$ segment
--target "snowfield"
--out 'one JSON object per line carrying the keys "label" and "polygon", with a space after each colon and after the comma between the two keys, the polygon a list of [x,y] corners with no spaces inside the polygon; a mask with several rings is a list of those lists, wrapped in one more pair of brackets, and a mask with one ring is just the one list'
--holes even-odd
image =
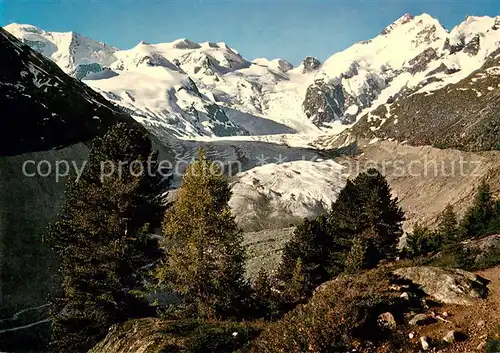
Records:
{"label": "snowfield", "polygon": [[238,175],[232,183],[233,196],[230,201],[230,205],[236,217],[238,223],[248,230],[256,230],[268,228],[278,228],[287,226],[291,223],[296,223],[299,219],[314,217],[330,208],[346,181],[342,166],[330,160],[323,160],[312,161],[300,160],[281,164],[272,163],[257,167]]}

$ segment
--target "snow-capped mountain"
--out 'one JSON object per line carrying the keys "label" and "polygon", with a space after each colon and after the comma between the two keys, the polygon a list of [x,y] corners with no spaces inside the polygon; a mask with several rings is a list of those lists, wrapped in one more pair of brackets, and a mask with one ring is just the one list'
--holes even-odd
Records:
{"label": "snow-capped mountain", "polygon": [[481,68],[462,80],[455,84],[448,84],[445,88],[428,92],[424,90],[402,98],[388,104],[383,104],[369,113],[362,116],[352,129],[357,136],[364,136],[368,138],[394,139],[401,142],[405,141],[412,145],[431,145],[441,148],[455,148],[472,151],[494,150],[499,149],[499,142],[500,136],[498,129],[500,122],[500,48],[491,57]]}
{"label": "snow-capped mountain", "polygon": [[56,32],[47,32],[31,25],[15,24],[10,24],[4,28],[24,43],[54,61],[67,73],[78,78],[82,78],[91,72],[101,71],[102,67],[107,66],[116,61],[114,54],[118,49],[93,40],[73,32],[62,33]]}
{"label": "snow-capped mountain", "polygon": [[181,138],[189,138],[300,133],[314,135],[341,131],[378,107],[420,92],[432,92],[460,81],[482,66],[500,45],[500,17],[470,17],[448,32],[437,20],[426,14],[414,17],[407,14],[388,26],[375,38],[355,44],[349,48],[332,56],[322,64],[317,58],[308,57],[296,68],[283,59],[270,59],[261,58],[250,61],[225,43],[195,43],[187,39],[180,39],[169,43],[151,44],[143,42],[128,50],[119,50],[71,33],[51,33],[26,25],[11,25],[6,28],[26,43],[53,59],[65,70],[105,96],[109,100],[121,106],[135,118],[160,137],[168,133]]}
{"label": "snow-capped mountain", "polygon": [[[307,58],[304,65],[296,69],[283,59],[268,60],[263,58],[250,62],[225,43],[195,43],[186,39],[180,39],[170,43],[152,44],[142,42],[130,50],[119,50],[88,40],[84,46],[86,53],[82,50],[75,56],[70,55],[66,45],[52,45],[74,35],[67,33],[48,33],[29,25],[10,25],[5,28],[26,43],[51,58],[73,76],[81,78],[90,86],[103,94],[106,98],[123,107],[138,120],[159,134],[168,132],[180,137],[252,135],[303,132],[319,132],[318,128],[303,114],[301,105],[307,86],[311,83],[319,65],[317,59]],[[68,66],[68,60],[76,64]]]}
{"label": "snow-capped mountain", "polygon": [[135,121],[107,101],[100,95],[81,82],[66,75],[55,63],[25,46],[5,30],[0,27],[0,104],[2,111],[0,134],[0,156],[57,148],[83,141],[89,140],[105,132],[108,127],[121,120],[128,120],[131,124],[138,125]]}
{"label": "snow-capped mountain", "polygon": [[194,43],[186,39],[182,39],[169,43],[155,44],[141,43],[132,49],[115,53],[117,60],[110,66],[110,70],[85,77],[84,82],[105,95],[109,99],[124,107],[136,118],[154,130],[160,129],[170,131],[179,137],[253,135],[302,132],[318,132],[317,127],[302,113],[301,104],[308,83],[312,81],[314,73],[310,71],[295,70],[290,64],[280,58],[272,61],[262,59],[251,62],[245,59],[236,51],[224,43]]}
{"label": "snow-capped mountain", "polygon": [[452,83],[456,83],[481,67],[488,58],[500,45],[500,17],[469,17],[462,23],[449,32],[435,19],[426,14],[414,17],[406,14],[383,30],[380,35],[370,40],[358,43],[344,51],[334,55],[327,60],[315,78],[314,84],[309,87],[304,104],[305,112],[317,125],[341,119],[345,123],[353,122],[365,111],[384,103],[390,103],[398,98],[419,91],[433,91]]}

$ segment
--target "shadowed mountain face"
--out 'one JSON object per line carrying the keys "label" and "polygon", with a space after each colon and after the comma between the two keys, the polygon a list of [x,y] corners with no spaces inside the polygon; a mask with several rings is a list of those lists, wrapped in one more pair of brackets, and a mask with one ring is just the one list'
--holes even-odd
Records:
{"label": "shadowed mountain face", "polygon": [[500,133],[499,129],[500,121],[500,52],[487,61],[482,68],[476,71],[466,78],[457,83],[432,92],[417,93],[395,101],[391,104],[382,105],[372,112],[363,116],[353,129],[355,135],[371,138],[391,138],[401,142],[405,141],[414,146],[427,145],[442,148],[457,148],[462,150],[475,151],[496,150],[500,149]]}
{"label": "shadowed mountain face", "polygon": [[109,127],[121,120],[142,129],[141,125],[82,83],[68,76],[51,61],[34,51],[0,28],[0,248],[0,351],[18,351],[23,348],[40,349],[48,338],[48,328],[46,299],[48,294],[57,288],[57,265],[55,257],[43,243],[42,238],[47,226],[56,216],[64,198],[66,178],[56,179],[54,173],[44,176],[36,172],[36,166],[44,162],[42,172],[46,172],[49,165],[53,168],[61,160],[81,167],[88,154],[89,149],[87,145],[92,139],[106,132]]}
{"label": "shadowed mountain face", "polygon": [[35,52],[0,27],[0,104],[1,108],[0,155],[4,156],[63,147],[82,141],[86,141],[106,131],[108,127],[123,119],[130,119],[102,97],[87,86],[63,73],[57,65]]}

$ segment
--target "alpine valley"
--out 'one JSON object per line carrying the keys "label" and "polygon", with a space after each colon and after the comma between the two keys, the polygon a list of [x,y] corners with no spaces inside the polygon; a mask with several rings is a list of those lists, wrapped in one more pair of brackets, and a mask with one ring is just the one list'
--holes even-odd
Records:
{"label": "alpine valley", "polygon": [[[446,205],[453,205],[457,214],[462,215],[473,200],[476,188],[482,180],[487,180],[495,196],[500,194],[500,17],[468,17],[453,29],[445,29],[438,20],[426,14],[415,16],[405,14],[371,39],[357,43],[322,62],[314,57],[305,57],[300,65],[294,66],[285,59],[247,58],[224,42],[195,43],[186,38],[164,43],[141,42],[131,49],[120,49],[75,33],[48,32],[27,24],[12,24],[0,29],[0,123],[0,222],[2,285],[1,317],[12,318],[0,321],[0,332],[16,333],[17,328],[35,324],[46,324],[44,313],[45,298],[53,283],[48,280],[54,264],[41,243],[41,237],[47,225],[56,217],[64,196],[64,184],[46,177],[22,178],[23,161],[84,160],[88,154],[88,143],[118,121],[147,131],[161,158],[173,161],[191,161],[199,146],[204,146],[209,158],[225,162],[233,191],[230,205],[245,236],[252,259],[266,256],[270,268],[276,268],[283,245],[291,235],[290,227],[307,217],[312,218],[329,209],[348,179],[373,166],[384,168],[387,179],[406,214],[405,230],[411,230],[416,222],[432,226]],[[464,161],[465,173],[452,175],[429,171],[427,160],[432,160],[434,169]],[[252,261],[248,273],[257,274],[260,261]],[[407,167],[405,173],[395,173],[395,162]],[[32,253],[24,253],[23,245],[28,242],[34,244]],[[29,220],[23,211],[28,203],[33,210]],[[179,179],[173,179],[174,189],[179,185]],[[167,196],[175,197],[175,189]]]}

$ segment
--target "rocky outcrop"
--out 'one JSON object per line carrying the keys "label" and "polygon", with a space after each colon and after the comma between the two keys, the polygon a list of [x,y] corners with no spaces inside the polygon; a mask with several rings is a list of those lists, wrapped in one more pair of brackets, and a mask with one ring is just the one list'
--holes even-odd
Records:
{"label": "rocky outcrop", "polygon": [[264,324],[260,323],[244,323],[212,320],[208,321],[196,320],[182,320],[172,321],[153,318],[132,319],[122,324],[113,326],[106,337],[89,351],[89,353],[150,353],[185,352],[235,352],[248,351],[242,347],[248,347],[248,343],[258,336]]}
{"label": "rocky outcrop", "polygon": [[[481,69],[455,84],[451,84],[432,92],[422,92],[401,96],[387,103],[391,105],[382,105],[362,117],[353,128],[354,135],[370,138],[388,138],[418,146],[425,145],[430,145],[441,148],[455,148],[472,151],[494,150],[498,149],[500,117],[500,75],[498,74],[500,66],[500,59],[497,55],[486,62]],[[426,84],[438,82],[438,78],[431,76]]]}
{"label": "rocky outcrop", "polygon": [[491,250],[496,249],[500,249],[500,234],[493,234],[495,235],[490,235],[480,238],[472,240],[465,241],[462,243],[464,247],[475,250],[479,251],[478,257],[479,256],[486,253]]}
{"label": "rocky outcrop", "polygon": [[70,73],[71,76],[76,78],[80,80],[84,79],[87,75],[98,73],[103,71],[103,68],[100,64],[96,63],[91,63],[89,64],[81,64],[76,67],[74,71]]}
{"label": "rocky outcrop", "polygon": [[438,58],[437,51],[433,48],[428,48],[420,54],[408,62],[409,66],[408,71],[413,75],[419,72],[425,71],[429,63]]}
{"label": "rocky outcrop", "polygon": [[477,33],[467,44],[466,43],[463,49],[464,52],[472,56],[474,56],[478,54],[480,47],[480,37]]}
{"label": "rocky outcrop", "polygon": [[109,332],[106,338],[89,351],[89,353],[128,353],[132,352],[139,353],[158,353],[167,352],[174,347],[177,347],[182,341],[164,333],[171,323],[163,320],[151,318],[146,319],[132,320],[120,325],[116,325],[110,328]]}
{"label": "rocky outcrop", "polygon": [[216,104],[211,104],[205,106],[207,113],[207,118],[209,123],[211,124],[213,133],[217,136],[227,136],[246,135],[250,134],[246,130],[236,124],[228,118],[224,110]]}
{"label": "rocky outcrop", "polygon": [[420,267],[409,267],[403,268],[393,271],[393,274],[418,286],[426,294],[433,299],[440,303],[446,304],[469,305],[473,305],[475,300],[485,298],[488,293],[488,280],[472,273],[458,269],[450,269],[425,266]]}
{"label": "rocky outcrop", "polygon": [[0,155],[14,155],[26,152],[67,146],[78,142],[88,140],[106,131],[108,127],[127,117],[100,95],[79,81],[68,76],[54,63],[21,43],[9,33],[0,28],[0,45],[2,52],[0,59],[0,105],[2,109],[2,115],[0,133]]}
{"label": "rocky outcrop", "polygon": [[464,48],[465,44],[465,39],[463,38],[462,37],[459,41],[452,44],[451,43],[449,38],[448,37],[445,41],[443,48],[443,50],[445,50],[449,52],[450,54],[454,54],[460,51]]}
{"label": "rocky outcrop", "polygon": [[282,59],[277,59],[277,68],[281,71],[285,73],[292,69],[293,69],[293,65],[287,61]]}
{"label": "rocky outcrop", "polygon": [[430,71],[425,75],[428,76],[432,76],[440,73],[444,73],[448,75],[450,75],[459,71],[460,71],[460,68],[457,67],[449,68],[443,63],[435,69]]}
{"label": "rocky outcrop", "polygon": [[321,66],[321,63],[316,57],[308,56],[303,60],[302,65],[303,69],[303,73],[314,71],[318,70]]}
{"label": "rocky outcrop", "polygon": [[333,122],[338,120],[343,122],[348,123],[344,115],[346,108],[346,95],[341,84],[336,84],[326,83],[322,80],[316,80],[314,84],[308,87],[303,105],[303,108],[306,115],[316,125],[320,127],[326,123]]}

